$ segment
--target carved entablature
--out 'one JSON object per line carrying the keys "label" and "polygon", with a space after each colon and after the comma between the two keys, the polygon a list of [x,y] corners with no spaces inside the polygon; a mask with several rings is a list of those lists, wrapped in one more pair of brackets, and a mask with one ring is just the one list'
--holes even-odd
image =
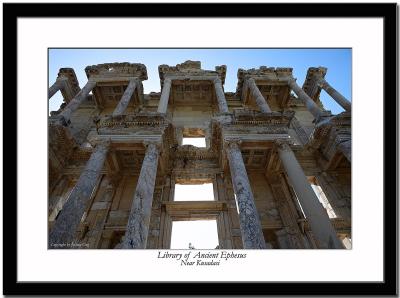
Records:
{"label": "carved entablature", "polygon": [[348,112],[344,112],[340,114],[323,121],[317,125],[313,132],[307,145],[311,149],[320,156],[319,162],[324,169],[335,169],[343,159],[347,159],[350,164],[351,160],[351,114]]}
{"label": "carved entablature", "polygon": [[67,78],[67,84],[63,87],[65,88],[61,88],[61,92],[65,102],[67,102],[67,103],[75,97],[81,89],[74,70],[73,68],[60,68],[59,71],[57,79]]}
{"label": "carved entablature", "polygon": [[278,112],[267,113],[263,113],[251,109],[241,108],[237,108],[239,109],[234,109],[233,114],[233,124],[247,124],[266,123],[271,124],[280,125],[288,127],[292,118],[294,117],[295,111],[286,111],[282,113]]}
{"label": "carved entablature", "polygon": [[61,125],[56,121],[49,121],[48,139],[49,161],[50,166],[55,169],[59,169],[64,166],[74,150],[78,145],[67,128]]}
{"label": "carved entablature", "polygon": [[302,88],[315,102],[319,102],[319,98],[321,90],[317,83],[318,78],[324,78],[326,74],[327,70],[327,68],[323,67],[312,67],[308,69],[306,78]]}
{"label": "carved entablature", "polygon": [[207,149],[205,148],[199,148],[192,145],[185,145],[177,147],[174,153],[174,157],[180,159],[185,159],[183,158],[199,160],[204,159],[214,159],[218,157],[216,151]]}
{"label": "carved entablature", "polygon": [[85,70],[88,79],[108,78],[125,77],[136,77],[142,81],[148,79],[146,66],[144,64],[123,62],[124,63],[108,63],[89,66],[86,67]]}
{"label": "carved entablature", "polygon": [[143,126],[153,126],[168,125],[169,123],[165,116],[155,112],[149,112],[145,111],[147,112],[142,112],[134,114],[127,114],[116,116],[108,115],[100,119],[99,128],[103,128],[108,127],[108,128],[115,127],[120,127]]}
{"label": "carved entablature", "polygon": [[179,79],[184,79],[186,78],[195,80],[197,76],[198,79],[204,80],[210,77],[210,80],[214,79],[218,77],[221,79],[222,84],[224,84],[226,75],[226,65],[216,66],[214,71],[201,69],[201,61],[194,61],[188,60],[183,63],[179,64],[175,66],[171,66],[163,64],[158,67],[161,86],[162,88],[164,83],[164,79],[167,77]]}
{"label": "carved entablature", "polygon": [[278,68],[271,67],[261,66],[257,69],[254,68],[246,70],[242,69],[238,69],[237,75],[238,81],[236,91],[236,96],[240,98],[242,97],[242,92],[244,85],[245,80],[249,78],[253,78],[257,81],[266,81],[275,82],[284,81],[292,77],[292,68],[286,68],[276,67]]}

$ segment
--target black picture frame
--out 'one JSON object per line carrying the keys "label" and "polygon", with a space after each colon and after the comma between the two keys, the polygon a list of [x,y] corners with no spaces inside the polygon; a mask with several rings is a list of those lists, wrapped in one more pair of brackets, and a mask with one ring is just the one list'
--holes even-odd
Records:
{"label": "black picture frame", "polygon": [[[397,295],[397,283],[398,273],[397,269],[398,257],[397,203],[398,203],[396,158],[397,154],[397,137],[398,101],[396,89],[398,79],[396,70],[397,60],[396,51],[397,39],[396,12],[397,8],[396,4],[224,4],[76,4],[37,4],[33,3],[27,4],[5,3],[3,7],[3,70],[4,136],[3,159],[6,163],[4,167],[3,224],[3,294],[8,295],[163,295],[324,295]],[[236,282],[232,283],[222,282],[156,282],[152,283],[142,282],[17,282],[17,215],[17,147],[17,106],[18,102],[17,85],[17,49],[17,19],[22,17],[31,18],[110,17],[189,17],[193,18],[210,17],[253,17],[274,18],[279,17],[300,18],[304,17],[315,18],[368,18],[383,18],[384,24],[384,190],[384,282]]]}

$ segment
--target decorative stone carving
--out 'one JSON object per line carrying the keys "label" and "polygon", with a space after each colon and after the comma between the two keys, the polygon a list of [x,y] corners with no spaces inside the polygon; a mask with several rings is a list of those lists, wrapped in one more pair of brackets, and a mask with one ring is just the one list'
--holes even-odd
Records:
{"label": "decorative stone carving", "polygon": [[87,77],[92,79],[112,77],[136,77],[141,80],[147,80],[147,70],[145,64],[124,62],[122,63],[108,63],[89,66],[86,67],[85,70]]}

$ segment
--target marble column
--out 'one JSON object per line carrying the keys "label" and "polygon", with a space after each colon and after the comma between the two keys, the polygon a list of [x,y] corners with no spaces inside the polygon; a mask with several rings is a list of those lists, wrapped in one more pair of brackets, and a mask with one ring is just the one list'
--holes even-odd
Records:
{"label": "marble column", "polygon": [[136,79],[131,79],[122,97],[117,106],[113,112],[112,116],[117,116],[123,114],[126,109],[128,106],[132,96],[136,88],[138,83]]}
{"label": "marble column", "polygon": [[349,112],[351,112],[351,102],[347,100],[344,96],[335,89],[323,78],[318,78],[317,81],[318,85],[330,95],[342,108]]}
{"label": "marble column", "polygon": [[309,112],[318,120],[320,117],[322,113],[322,111],[317,105],[305,92],[296,82],[294,79],[289,79],[288,84],[291,89],[295,92],[298,97],[306,106]]}
{"label": "marble column", "polygon": [[89,80],[86,84],[79,92],[68,104],[63,110],[60,114],[60,120],[64,126],[69,124],[71,116],[72,113],[77,110],[79,106],[82,102],[85,98],[86,99],[92,89],[96,86],[96,82],[91,80]]}
{"label": "marble column", "polygon": [[226,149],[229,162],[231,176],[232,178],[232,182],[239,210],[239,216],[243,245],[243,249],[263,249],[267,248],[263,234],[258,212],[256,208],[253,195],[239,146],[238,141],[230,141]]}
{"label": "marble column", "polygon": [[48,93],[48,99],[49,99],[57,92],[65,87],[66,82],[68,79],[64,77],[59,77],[61,78],[57,78],[57,79],[53,85],[49,88]]}
{"label": "marble column", "polygon": [[252,95],[255,99],[255,100],[261,111],[261,112],[265,113],[269,113],[272,111],[271,110],[265,99],[257,86],[254,79],[252,78],[251,78],[247,80],[247,84],[250,90]]}
{"label": "marble column", "polygon": [[165,81],[164,82],[162,92],[160,98],[159,104],[157,112],[160,113],[166,113],[167,111],[168,104],[170,93],[172,82],[172,80],[167,78],[163,80]]}
{"label": "marble column", "polygon": [[159,154],[158,144],[148,143],[147,147],[136,188],[134,195],[124,238],[121,248],[126,249],[145,249],[146,247],[151,215],[153,196],[156,178]]}
{"label": "marble column", "polygon": [[221,79],[217,78],[214,81],[214,83],[217,99],[220,113],[229,113],[228,108],[225,96],[222,85]]}
{"label": "marble column", "polygon": [[110,143],[109,141],[102,141],[97,144],[69,197],[69,198],[63,207],[49,235],[49,248],[53,248],[55,244],[64,245],[71,243],[74,239],[75,234],[87,206],[87,204],[95,187],[100,175],[109,149]]}
{"label": "marble column", "polygon": [[318,199],[302,169],[289,145],[283,141],[277,141],[277,147],[279,155],[285,170],[299,200],[307,220],[309,223],[315,239],[318,243],[318,248],[344,248],[338,238],[335,230],[332,225],[328,215],[326,211]]}

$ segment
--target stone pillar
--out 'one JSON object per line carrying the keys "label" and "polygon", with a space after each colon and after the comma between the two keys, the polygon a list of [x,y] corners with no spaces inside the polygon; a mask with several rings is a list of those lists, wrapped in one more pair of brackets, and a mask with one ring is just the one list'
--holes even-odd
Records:
{"label": "stone pillar", "polygon": [[164,83],[162,91],[160,98],[159,104],[157,112],[160,113],[166,113],[169,99],[171,86],[172,84],[172,80],[168,78],[166,78],[165,80],[164,78]]}
{"label": "stone pillar", "polygon": [[68,80],[68,79],[64,77],[59,77],[61,78],[57,78],[56,82],[49,88],[48,93],[48,99],[49,99],[58,91],[64,88],[65,88],[66,81]]}
{"label": "stone pillar", "polygon": [[252,95],[255,99],[255,100],[261,111],[261,112],[265,113],[269,113],[272,111],[271,110],[256,84],[254,79],[252,78],[251,78],[247,80],[247,82],[248,86],[252,94]]}
{"label": "stone pillar", "polygon": [[96,86],[96,82],[94,81],[89,80],[86,84],[80,91],[68,104],[60,114],[60,119],[63,125],[68,125],[70,121],[71,114],[76,110],[77,110],[82,101],[87,98],[88,95],[92,89]]}
{"label": "stone pillar", "polygon": [[305,92],[296,82],[294,79],[290,79],[288,82],[289,87],[295,92],[298,97],[306,106],[309,112],[318,120],[323,112],[321,110],[317,105]]}
{"label": "stone pillar", "polygon": [[338,238],[335,230],[333,227],[326,211],[318,199],[295,156],[289,145],[283,141],[278,141],[277,146],[279,155],[286,172],[299,200],[302,208],[313,232],[314,237],[318,243],[318,248],[344,248]]}
{"label": "stone pillar", "polygon": [[239,210],[240,225],[244,249],[263,249],[267,248],[263,234],[262,229],[251,188],[239,146],[237,141],[232,141],[228,143],[227,152],[234,191],[235,192]]}
{"label": "stone pillar", "polygon": [[122,97],[117,106],[113,112],[112,116],[117,116],[123,114],[127,107],[136,88],[138,83],[136,79],[131,79]]}
{"label": "stone pillar", "polygon": [[147,146],[146,152],[141,169],[134,196],[126,229],[124,240],[121,248],[128,249],[142,249],[146,248],[149,227],[152,208],[153,195],[154,191],[157,169],[159,154],[159,150],[156,144],[150,142]]}
{"label": "stone pillar", "polygon": [[229,112],[226,100],[223,89],[221,79],[218,78],[214,80],[214,84],[217,98],[219,109],[219,110],[221,113],[225,113]]}
{"label": "stone pillar", "polygon": [[70,195],[69,198],[63,207],[60,214],[55,223],[53,228],[50,233],[49,238],[49,248],[53,248],[53,244],[66,244],[71,243],[74,239],[75,234],[86,208],[88,202],[95,187],[102,170],[110,145],[110,141],[104,141],[97,144],[93,152]]}
{"label": "stone pillar", "polygon": [[317,81],[318,85],[330,95],[342,108],[349,112],[351,112],[351,102],[349,101],[341,94],[335,89],[323,78],[318,78]]}

